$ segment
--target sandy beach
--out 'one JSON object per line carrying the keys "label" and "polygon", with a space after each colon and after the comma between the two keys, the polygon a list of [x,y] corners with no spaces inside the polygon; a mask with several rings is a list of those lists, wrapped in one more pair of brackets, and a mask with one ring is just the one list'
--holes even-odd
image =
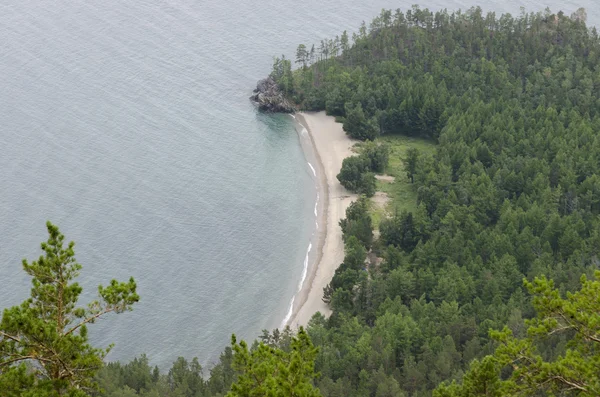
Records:
{"label": "sandy beach", "polygon": [[339,182],[336,177],[341,168],[343,159],[352,155],[351,147],[355,144],[344,132],[341,124],[335,122],[334,117],[328,116],[323,112],[314,113],[300,113],[296,114],[296,120],[308,130],[318,164],[320,178],[319,189],[322,199],[323,210],[319,225],[326,225],[320,232],[315,263],[311,264],[307,279],[297,297],[295,306],[288,324],[293,328],[307,324],[314,313],[319,312],[327,316],[332,312],[322,300],[323,290],[331,280],[337,267],[344,261],[344,247],[339,220],[345,217],[345,212],[350,203],[356,199],[357,195],[350,193]]}

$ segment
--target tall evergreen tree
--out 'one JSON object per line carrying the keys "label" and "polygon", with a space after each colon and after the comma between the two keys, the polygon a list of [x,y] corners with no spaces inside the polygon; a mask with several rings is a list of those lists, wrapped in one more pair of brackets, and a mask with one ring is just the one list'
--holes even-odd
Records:
{"label": "tall evergreen tree", "polygon": [[232,335],[233,366],[238,372],[238,376],[227,397],[250,397],[254,396],[283,397],[317,397],[321,395],[312,382],[319,376],[314,370],[314,361],[317,351],[307,334],[301,326],[296,336],[292,338],[289,353],[277,347],[272,347],[261,342],[255,349],[250,350],[245,341],[237,342],[236,337]]}
{"label": "tall evergreen tree", "polygon": [[[494,396],[508,395],[515,396],[559,395],[600,396],[600,295],[600,271],[596,271],[595,279],[589,280],[582,275],[580,290],[563,297],[552,281],[543,277],[525,283],[529,291],[534,294],[533,303],[538,316],[529,321],[527,336],[523,338],[515,337],[511,329],[506,327],[501,331],[492,331],[491,336],[500,343],[494,354],[472,364],[461,385],[455,384],[439,387],[435,395],[439,397]],[[561,336],[568,340],[566,350],[555,358],[549,358],[540,351],[540,341],[551,339],[557,340]],[[510,370],[511,374],[506,380],[501,377],[503,369]]]}
{"label": "tall evergreen tree", "polygon": [[23,267],[26,273],[32,277],[31,297],[18,306],[4,310],[0,324],[0,389],[5,396],[85,396],[97,386],[93,378],[103,364],[103,359],[113,346],[103,349],[92,347],[88,341],[87,325],[110,313],[121,313],[131,310],[133,304],[139,301],[133,277],[127,282],[111,281],[107,287],[98,286],[99,299],[90,302],[86,307],[76,305],[83,288],[75,281],[82,266],[75,261],[73,241],[64,246],[64,237],[56,226],[48,222],[47,227],[49,239],[40,245],[45,254],[34,261],[23,260]]}

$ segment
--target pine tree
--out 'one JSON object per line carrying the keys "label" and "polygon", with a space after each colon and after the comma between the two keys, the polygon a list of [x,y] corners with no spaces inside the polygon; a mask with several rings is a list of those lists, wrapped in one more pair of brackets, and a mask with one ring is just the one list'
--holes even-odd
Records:
{"label": "pine tree", "polygon": [[309,54],[305,45],[304,44],[300,44],[297,49],[296,54],[296,61],[294,61],[298,64],[301,64],[304,69],[308,66],[307,65],[309,58]]}
{"label": "pine tree", "polygon": [[[526,338],[516,338],[507,326],[501,331],[491,331],[490,335],[500,344],[493,355],[484,358],[481,363],[475,361],[466,375],[461,385],[441,386],[435,394],[440,397],[491,396],[509,395],[514,396],[561,395],[596,396],[600,395],[600,319],[598,314],[600,310],[600,271],[597,271],[593,280],[588,280],[585,275],[581,277],[582,288],[574,293],[568,293],[564,298],[551,280],[544,277],[537,278],[532,282],[525,282],[526,287],[534,295],[533,304],[537,312],[537,317],[527,322],[529,326]],[[559,335],[569,340],[565,352],[554,359],[545,357],[539,350],[539,342]],[[504,381],[500,376],[502,368],[512,372],[510,377]]]}
{"label": "pine tree", "polygon": [[82,266],[74,258],[74,242],[63,247],[64,237],[56,226],[47,221],[49,239],[41,245],[44,255],[31,262],[23,259],[23,268],[32,278],[31,297],[18,306],[4,310],[0,324],[0,389],[4,396],[84,396],[97,387],[93,377],[103,365],[103,359],[113,346],[103,349],[92,347],[88,342],[87,325],[110,313],[121,313],[131,310],[134,303],[139,301],[133,277],[127,282],[111,281],[107,287],[98,286],[99,299],[91,302],[86,307],[76,306],[83,288],[75,281]]}
{"label": "pine tree", "polygon": [[304,329],[301,326],[296,336],[292,338],[289,353],[277,347],[270,346],[261,342],[255,349],[250,350],[246,342],[242,340],[238,343],[235,335],[232,336],[233,366],[238,372],[238,376],[227,397],[264,397],[321,397],[319,390],[313,386],[313,381],[319,376],[314,370],[314,362],[317,352]]}
{"label": "pine tree", "polygon": [[408,178],[410,179],[411,183],[414,183],[414,177],[417,171],[417,167],[420,154],[417,148],[410,147],[406,153],[406,157],[403,161],[405,166],[404,167]]}

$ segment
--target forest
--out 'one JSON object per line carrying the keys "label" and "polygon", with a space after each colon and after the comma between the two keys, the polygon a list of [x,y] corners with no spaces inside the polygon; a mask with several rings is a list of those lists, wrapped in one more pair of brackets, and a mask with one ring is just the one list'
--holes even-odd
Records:
{"label": "forest", "polygon": [[[215,366],[204,372],[196,359],[179,358],[166,373],[151,366],[148,356],[141,356],[128,363],[94,364],[83,389],[67,374],[57,381],[49,371],[33,372],[15,364],[18,334],[18,313],[5,310],[0,327],[0,386],[16,395],[44,386],[46,395],[141,396],[437,396],[600,396],[600,149],[600,42],[596,29],[587,27],[585,9],[569,15],[549,11],[497,16],[475,7],[465,12],[430,11],[415,6],[408,10],[384,10],[368,25],[363,23],[357,32],[322,41],[316,46],[299,45],[294,58],[276,57],[271,75],[288,97],[302,110],[324,110],[341,121],[348,136],[366,141],[359,155],[346,159],[338,177],[342,185],[364,196],[350,206],[340,225],[344,233],[345,258],[323,296],[334,312],[328,319],[317,313],[305,329],[264,331],[251,345],[233,338]],[[374,226],[369,198],[377,187],[373,174],[385,172],[393,155],[379,138],[394,135],[417,137],[436,143],[433,153],[409,150],[401,163],[416,198],[414,210],[398,210]],[[113,284],[120,297],[108,293],[109,303],[131,305],[137,297],[131,284]],[[368,261],[369,252],[382,260]]]}

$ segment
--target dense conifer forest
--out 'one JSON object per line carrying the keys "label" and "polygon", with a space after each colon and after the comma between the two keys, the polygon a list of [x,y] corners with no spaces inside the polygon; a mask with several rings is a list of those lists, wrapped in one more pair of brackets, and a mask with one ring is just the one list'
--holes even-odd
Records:
{"label": "dense conifer forest", "polygon": [[[331,318],[315,315],[306,329],[266,332],[251,346],[233,339],[213,368],[203,372],[197,360],[180,358],[163,374],[143,356],[128,363],[109,363],[95,377],[102,391],[89,392],[99,396],[263,396],[433,396],[574,395],[600,395],[600,283],[597,279],[600,262],[600,42],[595,28],[586,27],[584,9],[569,16],[547,10],[536,14],[497,15],[473,8],[465,12],[432,12],[415,7],[405,11],[386,10],[352,36],[347,33],[313,46],[299,45],[295,59],[276,58],[272,75],[288,97],[303,110],[324,110],[337,117],[352,138],[373,141],[362,145],[359,155],[346,161],[338,177],[343,185],[365,196],[351,205],[341,223],[347,255],[323,295],[333,310]],[[399,210],[378,222],[378,230],[373,231],[373,212],[368,198],[376,188],[373,174],[384,172],[395,154],[378,138],[395,135],[419,136],[436,144],[434,153],[410,149],[401,160],[407,181],[415,194],[414,211]],[[16,380],[0,365],[0,383]],[[382,260],[368,260],[368,252]]]}

